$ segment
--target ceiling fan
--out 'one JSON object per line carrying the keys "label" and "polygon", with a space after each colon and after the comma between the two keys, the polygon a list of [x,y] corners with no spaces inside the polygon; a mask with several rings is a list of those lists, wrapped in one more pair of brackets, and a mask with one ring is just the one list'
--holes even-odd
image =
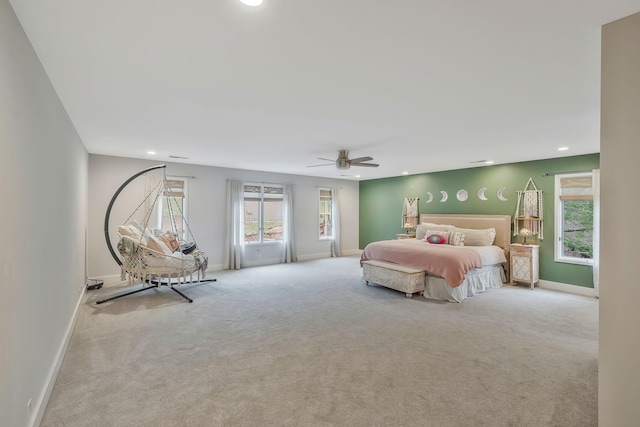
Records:
{"label": "ceiling fan", "polygon": [[348,169],[352,166],[371,167],[378,167],[378,164],[370,163],[363,163],[374,159],[368,156],[351,159],[348,158],[349,150],[339,150],[339,156],[335,161],[330,159],[322,158],[317,158],[320,160],[328,161],[333,163],[320,164],[318,165],[311,165],[306,167],[314,167],[325,166],[335,164],[337,169]]}

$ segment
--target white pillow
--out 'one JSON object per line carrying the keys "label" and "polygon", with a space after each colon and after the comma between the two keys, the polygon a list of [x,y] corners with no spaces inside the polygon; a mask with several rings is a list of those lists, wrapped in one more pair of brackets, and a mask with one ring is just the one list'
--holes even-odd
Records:
{"label": "white pillow", "polygon": [[416,231],[416,239],[420,240],[424,240],[426,236],[426,230],[445,231],[452,231],[456,228],[452,225],[443,225],[431,223],[422,223],[417,226]]}
{"label": "white pillow", "polygon": [[168,247],[157,237],[153,235],[153,233],[146,229],[143,236],[142,245],[152,250],[163,253],[166,255],[170,255],[174,252]]}
{"label": "white pillow", "polygon": [[490,245],[493,245],[495,241],[496,236],[496,232],[495,228],[489,228],[490,238]]}
{"label": "white pillow", "polygon": [[429,237],[436,235],[441,237],[445,241],[441,243],[457,246],[464,246],[465,235],[458,231],[449,231],[431,230],[427,230],[426,233],[425,242],[433,244],[442,244],[439,242],[434,242],[430,241]]}
{"label": "white pillow", "polygon": [[138,231],[138,229],[130,224],[126,225],[120,226],[117,227],[117,231],[120,236],[124,236],[128,237],[137,242],[139,242],[140,241],[142,237],[142,233]]}
{"label": "white pillow", "polygon": [[461,232],[465,235],[464,240],[464,246],[491,246],[495,239],[496,233],[495,228],[483,229],[469,229],[457,228],[454,230]]}
{"label": "white pillow", "polygon": [[458,246],[464,246],[465,236],[465,234],[461,232],[457,231],[452,231],[450,232],[449,233],[449,239],[447,242],[448,244]]}

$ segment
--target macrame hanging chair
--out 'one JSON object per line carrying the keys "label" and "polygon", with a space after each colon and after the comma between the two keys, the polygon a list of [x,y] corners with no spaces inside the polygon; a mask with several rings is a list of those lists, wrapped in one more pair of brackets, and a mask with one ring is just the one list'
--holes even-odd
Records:
{"label": "macrame hanging chair", "polygon": [[[217,279],[204,279],[208,261],[206,255],[197,247],[197,243],[183,214],[181,204],[176,200],[178,197],[166,176],[166,164],[149,168],[137,173],[124,182],[117,190],[109,203],[105,217],[104,228],[105,239],[109,250],[116,263],[121,266],[121,280],[126,280],[131,284],[141,283],[141,288],[98,301],[99,304],[129,295],[162,286],[166,286],[190,302],[194,301],[174,287],[181,284],[190,283],[199,282],[211,282]],[[120,258],[113,247],[109,233],[111,211],[117,198],[125,187],[138,177],[162,169],[162,176],[155,180],[149,179],[148,192],[142,201],[118,229],[119,239],[117,245]],[[168,229],[161,230],[148,228],[151,217],[157,210],[158,201],[163,199],[167,202],[162,204],[163,214],[168,214]],[[144,207],[141,222],[131,219]],[[175,217],[180,216],[184,229],[179,229]],[[183,238],[185,234],[190,237],[189,242]]]}

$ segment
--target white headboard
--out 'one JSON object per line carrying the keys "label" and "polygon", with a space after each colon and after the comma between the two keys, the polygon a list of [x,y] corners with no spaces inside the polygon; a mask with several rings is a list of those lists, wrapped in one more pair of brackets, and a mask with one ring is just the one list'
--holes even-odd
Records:
{"label": "white headboard", "polygon": [[494,244],[508,250],[511,239],[511,224],[512,218],[508,215],[487,215],[465,214],[420,214],[420,223],[427,222],[441,224],[446,224],[453,225],[460,228],[468,228],[477,229],[496,228],[496,238]]}

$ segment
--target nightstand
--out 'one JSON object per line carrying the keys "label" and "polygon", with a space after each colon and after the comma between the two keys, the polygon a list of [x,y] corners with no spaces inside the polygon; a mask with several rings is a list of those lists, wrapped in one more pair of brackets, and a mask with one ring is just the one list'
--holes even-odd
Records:
{"label": "nightstand", "polygon": [[539,280],[539,245],[510,244],[510,283],[512,286],[515,282],[528,283],[533,290],[534,287]]}
{"label": "nightstand", "polygon": [[412,239],[416,237],[416,235],[414,234],[408,234],[405,233],[401,234],[396,234],[396,236],[397,240],[408,239]]}

